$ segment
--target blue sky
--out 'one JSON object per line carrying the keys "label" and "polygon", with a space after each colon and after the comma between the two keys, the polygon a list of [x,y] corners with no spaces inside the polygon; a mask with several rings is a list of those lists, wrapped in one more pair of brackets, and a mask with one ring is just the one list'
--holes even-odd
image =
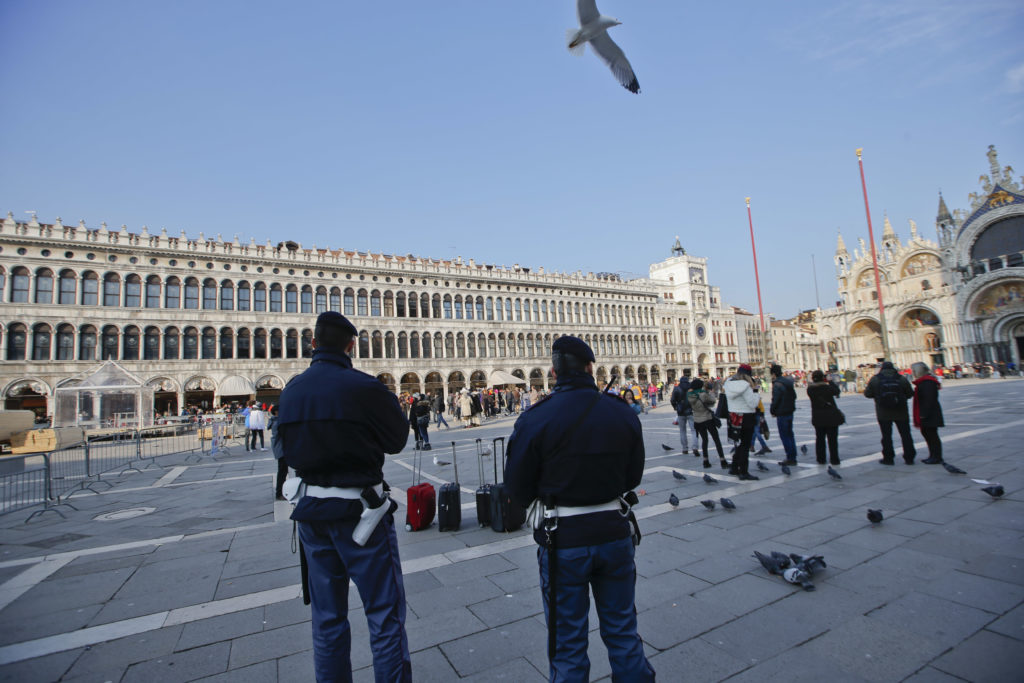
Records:
{"label": "blue sky", "polygon": [[499,264],[646,275],[648,264],[666,257],[676,234],[690,253],[709,257],[710,275],[728,303],[757,310],[744,197],[751,196],[765,309],[782,318],[816,305],[810,255],[816,258],[822,306],[835,300],[832,258],[838,228],[851,246],[867,231],[854,149],[863,147],[874,226],[880,235],[884,210],[903,238],[910,218],[931,238],[940,187],[951,209],[964,208],[980,174],[988,172],[987,146],[995,143],[1001,163],[1024,167],[1024,6],[1019,0],[883,0],[704,3],[602,0],[598,8],[624,22],[610,32],[633,63],[643,93],[627,93],[592,53],[576,59],[565,50],[564,31],[576,22],[572,0],[397,2],[173,2],[7,0],[0,4],[0,212],[36,210],[40,219],[155,230],[300,243]]}

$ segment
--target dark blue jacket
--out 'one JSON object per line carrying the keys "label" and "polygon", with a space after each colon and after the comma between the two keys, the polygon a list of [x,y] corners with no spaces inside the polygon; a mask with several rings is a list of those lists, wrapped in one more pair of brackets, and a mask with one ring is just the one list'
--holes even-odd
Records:
{"label": "dark blue jacket", "polygon": [[797,396],[794,387],[794,382],[792,378],[784,376],[780,376],[772,382],[772,394],[770,408],[770,414],[773,416],[784,416],[791,415],[795,412]]}
{"label": "dark blue jacket", "polygon": [[687,416],[692,415],[693,411],[687,398],[687,393],[690,389],[690,380],[684,377],[679,380],[679,384],[673,389],[670,399],[670,403],[675,409],[678,416]]}
{"label": "dark blue jacket", "polygon": [[[505,482],[514,500],[525,507],[538,496],[553,495],[558,505],[579,506],[608,502],[637,486],[641,481],[645,459],[642,429],[638,418],[624,401],[610,394],[598,395],[595,381],[590,375],[579,373],[559,377],[551,395],[537,403],[518,418],[508,444],[508,459],[505,470]],[[615,510],[585,516],[564,518],[558,522],[558,547],[572,547],[598,544],[630,536],[629,522]],[[567,440],[563,438],[592,404],[591,410]],[[537,543],[543,543],[543,532],[534,532]]]}
{"label": "dark blue jacket", "polygon": [[317,350],[308,369],[288,383],[280,397],[277,430],[283,458],[307,483],[322,486],[362,487],[379,484],[383,481],[382,469],[386,453],[397,453],[404,448],[408,435],[408,424],[395,396],[377,378],[352,368],[352,360],[345,354]]}

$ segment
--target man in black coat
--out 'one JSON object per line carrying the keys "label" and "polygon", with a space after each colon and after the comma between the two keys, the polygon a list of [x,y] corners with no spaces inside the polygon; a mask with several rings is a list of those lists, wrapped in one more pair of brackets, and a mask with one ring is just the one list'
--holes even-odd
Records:
{"label": "man in black coat", "polygon": [[881,431],[882,459],[878,462],[883,465],[894,465],[895,454],[892,436],[892,425],[896,425],[902,441],[904,462],[908,465],[914,464],[916,452],[910,427],[910,418],[907,402],[914,394],[914,390],[907,378],[899,374],[891,361],[884,361],[878,373],[869,380],[864,392],[864,396],[875,400],[876,417]]}
{"label": "man in black coat", "polygon": [[797,397],[794,387],[793,379],[784,375],[781,366],[777,364],[773,364],[770,369],[772,380],[772,393],[770,407],[770,414],[776,418],[777,428],[779,437],[783,444],[786,455],[785,460],[779,463],[789,466],[797,464],[796,455],[797,450],[793,427],[793,422]]}
{"label": "man in black coat", "polygon": [[694,444],[692,451],[695,456],[699,456],[699,451],[697,447],[698,439],[693,419],[693,412],[686,395],[690,388],[690,380],[685,376],[679,379],[670,396],[670,403],[675,410],[677,416],[676,420],[679,428],[680,438],[683,453],[689,451],[687,426],[693,432]]}
{"label": "man in black coat", "polygon": [[551,681],[589,681],[590,661],[587,655],[590,591],[593,595],[614,681],[655,681],[655,675],[644,653],[643,644],[636,630],[634,545],[630,520],[624,515],[620,497],[640,483],[645,459],[641,424],[632,410],[619,397],[598,391],[593,375],[594,354],[588,345],[577,337],[560,336],[552,346],[552,363],[557,382],[550,395],[519,416],[509,441],[505,482],[514,500],[525,507],[535,500],[544,504],[543,521],[534,520],[543,600],[549,627],[549,664]]}

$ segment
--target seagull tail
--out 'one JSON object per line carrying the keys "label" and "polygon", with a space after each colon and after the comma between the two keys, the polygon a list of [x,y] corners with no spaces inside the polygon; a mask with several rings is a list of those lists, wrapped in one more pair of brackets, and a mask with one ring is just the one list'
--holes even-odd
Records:
{"label": "seagull tail", "polygon": [[585,51],[586,41],[581,41],[577,42],[581,32],[578,28],[571,28],[566,30],[566,40],[567,46],[571,54],[575,56],[582,56]]}

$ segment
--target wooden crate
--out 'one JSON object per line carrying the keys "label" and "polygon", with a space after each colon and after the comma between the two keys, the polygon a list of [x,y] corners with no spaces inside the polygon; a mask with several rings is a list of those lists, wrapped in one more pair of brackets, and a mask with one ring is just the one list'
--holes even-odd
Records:
{"label": "wooden crate", "polygon": [[55,428],[28,430],[11,435],[11,453],[16,454],[48,452],[71,446],[84,441],[84,430],[78,427]]}

